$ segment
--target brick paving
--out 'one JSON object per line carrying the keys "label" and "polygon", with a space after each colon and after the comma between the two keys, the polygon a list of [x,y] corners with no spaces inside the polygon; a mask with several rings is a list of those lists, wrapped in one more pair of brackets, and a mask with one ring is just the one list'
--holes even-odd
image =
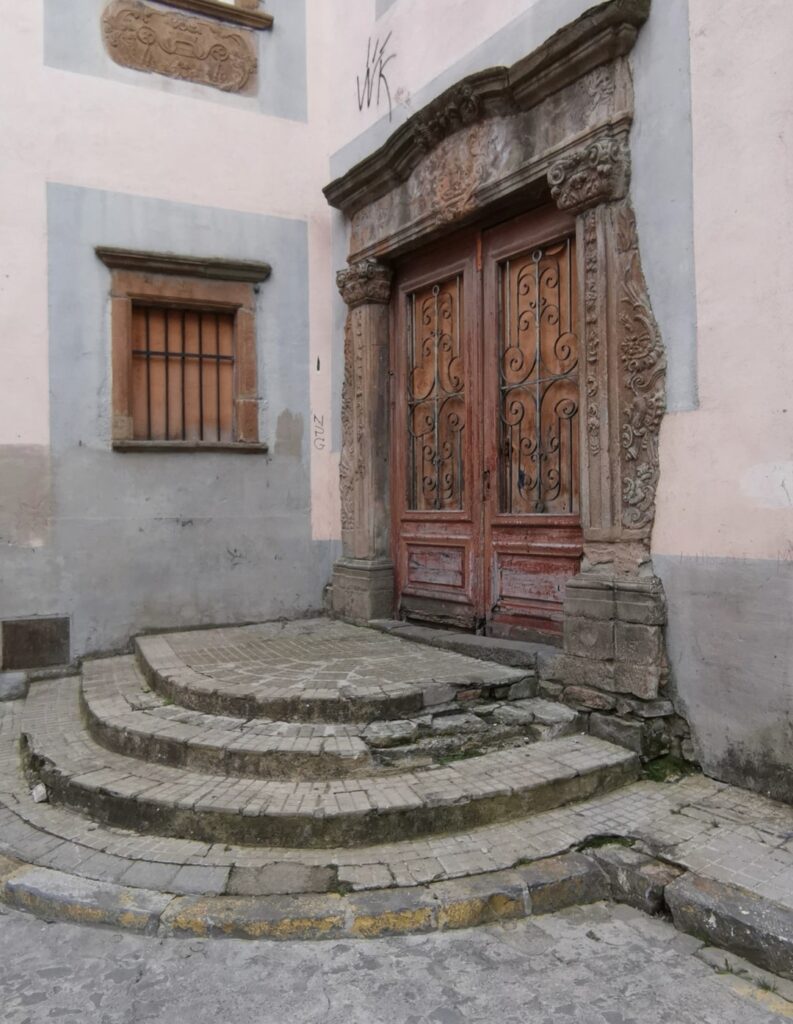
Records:
{"label": "brick paving", "polygon": [[[610,794],[515,821],[447,835],[347,849],[308,850],[266,847],[244,847],[136,834],[127,830],[102,826],[60,806],[34,803],[19,772],[16,746],[23,703],[0,704],[0,852],[45,867],[68,870],[81,877],[131,884],[153,884],[162,880],[167,892],[224,893],[232,865],[262,868],[275,864],[327,865],[342,872],[346,883],[355,889],[378,888],[389,876],[398,887],[511,868],[517,862],[552,857],[600,835],[630,836],[647,850],[719,881],[732,882],[740,871],[743,887],[793,909],[793,808],[697,775],[672,783],[639,782]],[[183,864],[202,869],[190,879],[183,875],[181,885],[173,884],[177,872]]]}
{"label": "brick paving", "polygon": [[409,720],[328,723],[277,721],[259,717],[251,719],[204,713],[170,703],[148,685],[132,656],[87,661],[83,669],[81,700],[92,737],[116,752],[208,771],[273,778],[296,775],[306,779],[376,772],[383,766],[404,762],[427,763],[471,747],[509,746],[581,731],[583,717],[566,707],[537,697],[507,701],[469,701],[436,705]]}
{"label": "brick paving", "polygon": [[272,709],[287,708],[294,718],[316,716],[325,721],[346,718],[357,708],[365,719],[402,717],[405,710],[414,711],[455,698],[456,691],[509,686],[522,683],[534,674],[528,670],[512,668],[471,658],[449,651],[440,651],[371,630],[322,619],[317,619],[137,638],[137,647],[161,683],[181,690],[183,704],[192,696],[192,707],[215,712],[219,692],[226,709],[243,708],[253,715],[269,715]]}
{"label": "brick paving", "polygon": [[155,820],[157,832],[198,835],[220,841],[256,841],[260,837],[287,846],[295,834],[301,836],[301,845],[336,845],[342,838],[350,846],[364,838],[390,838],[390,834],[417,834],[484,822],[587,795],[631,779],[636,770],[636,755],[595,738],[576,735],[492,753],[446,765],[389,775],[338,778],[319,782],[228,777],[142,761],[108,751],[95,742],[82,727],[77,700],[78,678],[38,682],[31,690],[23,709],[21,726],[40,773],[63,802],[78,808],[90,807],[94,815],[113,825],[124,815],[145,832],[147,819]]}
{"label": "brick paving", "polygon": [[[316,782],[228,777],[130,758],[101,748],[83,729],[77,706],[78,679],[34,683],[29,701],[0,704],[0,853],[82,878],[180,894],[220,894],[234,890],[233,877],[251,879],[284,873],[298,891],[315,887],[319,871],[326,887],[342,886],[357,891],[420,885],[494,872],[575,849],[597,836],[628,836],[639,849],[793,909],[793,809],[696,775],[673,783],[640,782],[578,803],[473,828],[459,827],[420,837],[316,849],[261,844],[257,846],[150,835],[101,824],[58,804],[33,802],[19,768],[18,737],[23,730],[39,741],[43,735],[48,751],[87,792],[108,787],[127,800],[151,790],[159,801],[184,808],[254,811],[269,807],[274,815],[355,816],[430,803],[440,816],[463,800],[499,799],[529,781],[572,777],[602,765],[606,745],[585,736],[501,751],[422,772],[395,771]],[[406,642],[340,623],[302,623],[213,631],[215,644],[197,632],[168,637],[172,673],[206,672],[207,686],[250,688],[267,642],[282,644],[283,663],[270,679],[291,670],[313,648],[314,665],[334,663],[335,683],[320,682],[336,693],[353,683],[364,695],[393,693],[416,673],[411,663],[380,688],[365,677],[378,659],[396,670],[391,644],[404,651]],[[86,700],[104,721],[120,715],[124,729],[144,715],[148,732],[220,749],[237,739],[291,742],[349,741],[353,752],[369,727],[361,722],[278,722],[207,715],[171,704],[142,684],[130,658],[86,664]],[[508,689],[516,680],[503,677],[501,666],[468,668]],[[369,668],[353,668],[343,660],[355,649],[368,649]],[[435,664],[435,651],[418,648],[424,669]],[[456,666],[440,679],[443,687],[460,678]],[[162,637],[146,638],[163,657]],[[535,720],[543,721],[542,702],[534,702]],[[517,710],[533,702],[518,700],[508,705]],[[393,721],[378,724],[398,731],[403,725]]]}

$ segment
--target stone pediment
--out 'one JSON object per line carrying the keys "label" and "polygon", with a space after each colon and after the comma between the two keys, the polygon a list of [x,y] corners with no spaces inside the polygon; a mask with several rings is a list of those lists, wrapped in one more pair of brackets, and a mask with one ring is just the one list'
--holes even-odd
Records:
{"label": "stone pediment", "polygon": [[607,119],[609,102],[614,106],[616,82],[605,69],[631,50],[639,29],[649,15],[650,0],[613,0],[589,11],[557,32],[538,48],[509,68],[497,67],[470,75],[442,93],[413,115],[377,150],[346,173],[326,186],[324,193],[329,203],[351,217],[365,206],[371,204],[407,181],[426,156],[454,134],[494,118],[514,116],[531,111],[566,88],[585,81],[591,98],[602,107]]}

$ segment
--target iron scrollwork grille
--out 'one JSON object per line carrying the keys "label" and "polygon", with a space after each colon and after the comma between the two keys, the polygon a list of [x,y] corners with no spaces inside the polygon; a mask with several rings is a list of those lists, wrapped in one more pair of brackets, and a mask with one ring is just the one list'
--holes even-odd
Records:
{"label": "iron scrollwork grille", "polygon": [[500,390],[499,501],[502,514],[577,514],[579,507],[579,426],[578,343],[575,320],[575,268],[573,239],[567,239],[504,261],[499,267],[499,362]]}
{"label": "iron scrollwork grille", "polygon": [[462,337],[463,280],[461,274],[443,282],[432,284],[407,296],[407,345],[408,361],[407,390],[408,508],[417,511],[462,509],[465,490],[464,468],[465,406],[465,376]]}

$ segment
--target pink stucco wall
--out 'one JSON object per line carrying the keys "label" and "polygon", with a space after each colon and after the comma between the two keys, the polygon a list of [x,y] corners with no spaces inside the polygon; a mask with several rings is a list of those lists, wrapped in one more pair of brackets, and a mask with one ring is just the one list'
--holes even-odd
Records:
{"label": "pink stucco wall", "polygon": [[[52,181],[239,210],[303,218],[309,225],[311,360],[329,362],[332,353],[333,295],[332,217],[320,190],[330,177],[329,156],[384,116],[386,101],[358,110],[354,76],[363,75],[367,41],[392,33],[389,79],[398,119],[411,111],[417,92],[522,12],[541,7],[539,0],[399,0],[376,22],[373,0],[308,3],[308,122],[301,123],[44,66],[42,58],[43,3],[0,0],[6,30],[0,36],[0,92],[17,100],[0,105],[4,157],[0,164],[0,244],[4,253],[0,292],[0,323],[5,369],[0,415],[0,444],[47,445],[49,440],[45,182]],[[785,51],[793,29],[793,5],[787,0],[690,0],[699,409],[667,416],[662,430],[662,469],[653,549],[661,553],[790,559],[793,555],[793,350],[785,337],[793,312],[789,270],[793,245],[789,147],[793,66]],[[337,455],[312,449],[313,524],[316,538],[338,537]],[[312,411],[331,422],[333,403],[331,374],[310,375]],[[563,21],[588,6],[570,2]],[[528,37],[520,42],[524,53],[543,40]],[[206,146],[210,137],[224,137],[224,147]]]}
{"label": "pink stucco wall", "polygon": [[697,367],[700,408],[667,416],[662,427],[661,479],[654,549],[664,554],[793,560],[793,347],[789,337],[793,320],[793,175],[790,148],[793,137],[793,70],[788,43],[793,34],[793,5],[787,0],[690,0],[694,213],[697,313]]}

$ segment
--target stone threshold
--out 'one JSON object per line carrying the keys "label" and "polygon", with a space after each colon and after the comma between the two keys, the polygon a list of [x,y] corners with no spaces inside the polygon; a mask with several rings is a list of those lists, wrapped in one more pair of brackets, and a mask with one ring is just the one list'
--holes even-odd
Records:
{"label": "stone threshold", "polygon": [[365,624],[375,630],[442,650],[450,651],[473,658],[536,672],[551,660],[562,654],[561,647],[551,644],[483,636],[455,631],[451,629],[433,628],[399,620],[381,619],[372,619]]}

